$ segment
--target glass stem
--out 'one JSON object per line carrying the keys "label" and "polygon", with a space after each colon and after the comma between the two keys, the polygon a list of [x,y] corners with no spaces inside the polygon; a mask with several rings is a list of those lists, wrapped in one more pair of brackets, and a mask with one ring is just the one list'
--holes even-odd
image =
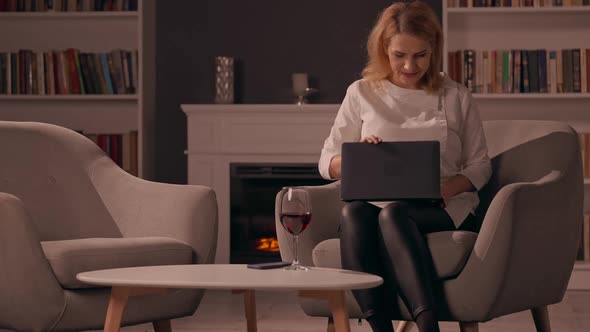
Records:
{"label": "glass stem", "polygon": [[298,250],[297,246],[298,242],[298,235],[294,235],[293,237],[294,241],[294,256],[293,265],[299,265],[298,256]]}

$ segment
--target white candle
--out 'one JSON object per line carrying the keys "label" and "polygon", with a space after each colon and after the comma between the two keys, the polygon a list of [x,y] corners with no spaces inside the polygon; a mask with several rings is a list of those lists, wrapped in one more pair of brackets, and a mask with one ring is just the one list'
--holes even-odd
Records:
{"label": "white candle", "polygon": [[296,96],[301,96],[305,95],[306,90],[308,87],[308,78],[307,73],[293,73],[292,76],[293,92],[294,92]]}

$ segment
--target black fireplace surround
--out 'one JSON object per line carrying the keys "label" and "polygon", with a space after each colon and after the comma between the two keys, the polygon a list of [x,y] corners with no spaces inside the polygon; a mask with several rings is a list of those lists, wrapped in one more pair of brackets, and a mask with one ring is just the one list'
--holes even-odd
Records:
{"label": "black fireplace surround", "polygon": [[275,197],[282,187],[289,186],[318,185],[330,183],[319,175],[317,164],[303,163],[230,163],[230,263],[239,264],[281,261],[276,240],[276,232],[274,216],[275,202]]}

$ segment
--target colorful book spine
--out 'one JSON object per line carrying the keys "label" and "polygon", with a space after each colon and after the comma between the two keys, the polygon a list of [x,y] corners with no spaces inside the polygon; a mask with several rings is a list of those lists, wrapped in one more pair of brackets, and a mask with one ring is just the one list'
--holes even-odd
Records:
{"label": "colorful book spine", "polygon": [[546,50],[539,50],[537,53],[538,64],[539,88],[539,92],[542,93],[546,93],[548,92],[547,81],[547,54]]}

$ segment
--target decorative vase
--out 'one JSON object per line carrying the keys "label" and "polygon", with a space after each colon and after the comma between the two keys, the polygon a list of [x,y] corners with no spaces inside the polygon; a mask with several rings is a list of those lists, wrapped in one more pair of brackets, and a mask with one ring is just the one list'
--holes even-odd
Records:
{"label": "decorative vase", "polygon": [[230,104],[234,102],[234,58],[225,56],[216,56],[215,59],[215,84],[216,88],[215,103],[224,104]]}

